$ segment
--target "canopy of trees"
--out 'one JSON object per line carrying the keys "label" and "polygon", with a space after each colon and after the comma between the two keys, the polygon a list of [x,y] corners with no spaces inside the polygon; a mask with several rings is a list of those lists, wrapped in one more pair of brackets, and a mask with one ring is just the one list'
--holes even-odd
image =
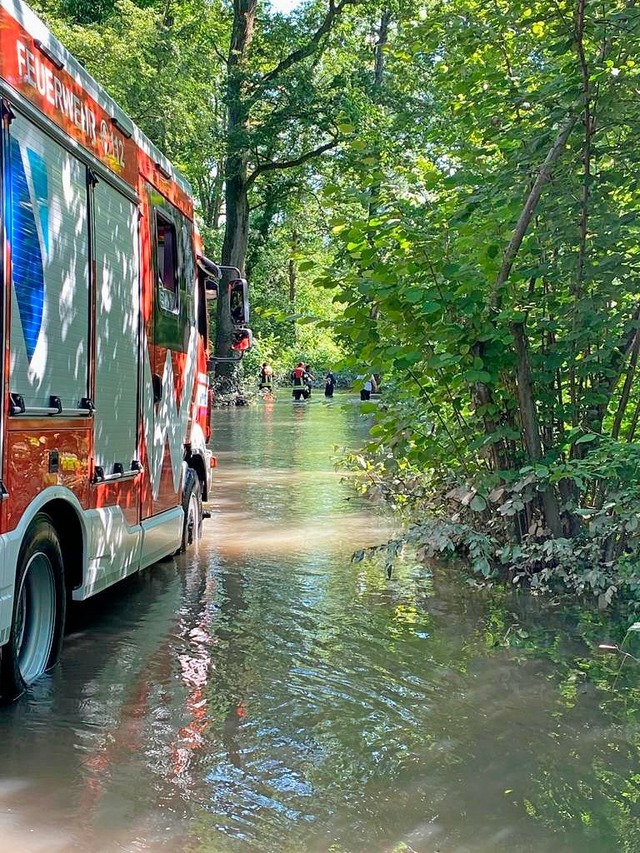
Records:
{"label": "canopy of trees", "polygon": [[[288,16],[276,13],[265,0],[41,0],[33,4],[61,38],[193,183],[208,251],[247,272],[251,280],[258,358],[309,360],[374,370],[383,380],[385,404],[373,429],[374,442],[360,462],[369,480],[413,512],[415,535],[428,553],[463,548],[486,577],[505,564],[515,579],[567,583],[596,593],[605,606],[622,586],[634,591],[640,513],[638,431],[640,396],[635,378],[640,347],[640,296],[638,270],[640,12],[632,0],[597,3],[590,0],[437,1],[305,0]],[[217,353],[229,352],[230,322],[219,301]]]}

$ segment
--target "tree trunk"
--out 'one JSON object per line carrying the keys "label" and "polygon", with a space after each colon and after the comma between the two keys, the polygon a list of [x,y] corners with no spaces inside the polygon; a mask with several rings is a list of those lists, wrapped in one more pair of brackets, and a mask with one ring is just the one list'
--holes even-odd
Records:
{"label": "tree trunk", "polygon": [[[489,308],[494,312],[502,307],[503,288],[508,280],[512,267],[530,223],[545,185],[550,179],[553,167],[561,154],[577,119],[576,115],[572,114],[566,120],[559,132],[540,169],[522,210],[504,255],[501,267],[489,297]],[[493,403],[491,389],[482,382],[476,382],[474,388],[474,399],[477,408],[484,410]],[[495,470],[506,468],[507,455],[504,442],[500,440],[491,444],[491,461]],[[495,434],[497,426],[493,418],[484,414],[483,419],[487,435]],[[484,351],[484,343],[478,342],[472,348],[473,354],[483,359]],[[538,431],[538,443],[540,438]]]}
{"label": "tree trunk", "polygon": [[[575,426],[586,421],[591,429],[600,430],[600,419],[597,408],[581,412],[581,397],[579,385],[576,381],[576,372],[579,350],[579,317],[583,300],[589,295],[586,289],[585,274],[587,255],[591,186],[593,177],[591,171],[592,149],[592,138],[596,119],[592,114],[590,73],[587,64],[584,46],[585,12],[586,0],[578,0],[575,14],[574,35],[581,74],[583,95],[583,119],[584,133],[582,153],[582,189],[580,205],[578,250],[575,279],[572,289],[572,343],[569,370],[572,408],[572,425]],[[579,458],[583,455],[583,447],[573,444],[572,455]]]}
{"label": "tree trunk", "polygon": [[[388,40],[388,33],[391,20],[391,10],[387,8],[382,13],[377,34],[377,41],[375,49],[374,80],[374,98],[380,102],[380,94],[383,86],[385,57],[385,50]],[[381,184],[377,181],[371,188],[369,193],[368,216],[369,221],[375,217],[380,194]],[[370,320],[377,321],[379,314],[379,306],[373,301],[370,310]],[[370,235],[369,240],[370,248],[375,249],[373,239]]]}
{"label": "tree trunk", "polygon": [[634,341],[632,346],[630,359],[620,399],[618,404],[611,435],[614,440],[618,440],[621,426],[631,393],[634,382],[640,350],[640,330],[635,330]]}
{"label": "tree trunk", "polygon": [[[248,109],[244,95],[244,65],[253,35],[257,5],[257,0],[233,0],[234,18],[227,65],[227,153],[225,167],[225,231],[222,252],[222,265],[237,267],[243,275],[247,250],[249,218],[248,147],[247,139],[248,123]],[[218,299],[217,312],[215,356],[219,359],[232,359],[232,344],[233,328],[227,289],[223,285]],[[231,361],[221,361],[216,362],[216,378],[222,379],[222,384],[232,386],[236,365]]]}
{"label": "tree trunk", "polygon": [[388,31],[391,18],[391,9],[385,9],[382,14],[378,34],[378,40],[376,45],[375,56],[374,87],[379,90],[382,86],[384,71],[384,50],[388,40]]}
{"label": "tree trunk", "polygon": [[561,127],[552,147],[549,151],[532,187],[522,210],[508,246],[504,254],[502,265],[493,287],[489,302],[491,309],[500,309],[502,300],[502,288],[509,278],[510,272],[543,190],[545,184],[550,180],[552,169],[564,149],[568,139],[577,119],[576,114],[571,114]]}
{"label": "tree trunk", "polygon": [[[329,7],[317,28],[307,41],[282,58],[272,69],[258,79],[257,73],[248,69],[249,50],[253,39],[258,0],[233,0],[233,23],[227,63],[226,103],[227,107],[227,133],[225,171],[225,230],[222,254],[222,265],[237,267],[244,274],[247,253],[249,218],[249,192],[257,177],[266,173],[297,167],[337,146],[339,138],[330,132],[331,138],[315,148],[290,159],[280,160],[265,160],[253,164],[253,170],[249,175],[249,162],[252,155],[252,133],[258,124],[250,124],[250,111],[266,97],[265,92],[278,84],[279,78],[294,66],[325,49],[328,35],[347,7],[357,4],[361,0],[329,0]],[[227,390],[233,390],[235,371],[231,347],[233,331],[226,288],[222,287],[218,301],[215,355],[217,361],[215,373],[222,381],[217,384]]]}
{"label": "tree trunk", "polygon": [[630,426],[628,430],[626,438],[627,442],[631,443],[635,439],[635,435],[638,424],[640,417],[640,399],[636,405]]}
{"label": "tree trunk", "polygon": [[[234,175],[227,174],[225,189],[225,233],[222,251],[222,265],[236,267],[242,276],[244,271],[247,249],[249,217],[248,190],[246,179],[246,165],[239,163],[241,173]],[[222,285],[217,303],[216,332],[216,358],[230,358],[233,352],[231,348],[233,335],[233,327],[230,310],[230,303],[226,286]],[[216,364],[216,376],[230,378],[235,374],[235,363],[226,361],[221,361]],[[225,282],[237,276],[232,270],[224,276]],[[242,161],[241,157],[229,158],[230,164],[234,161]]]}
{"label": "tree trunk", "polygon": [[[516,365],[517,389],[522,425],[526,448],[530,458],[534,462],[540,460],[542,456],[542,447],[537,413],[532,386],[527,337],[523,323],[512,323],[511,328],[515,340],[517,359]],[[553,490],[550,486],[543,492],[542,498],[546,524],[556,538],[562,535],[562,525],[557,497]]]}
{"label": "tree trunk", "polygon": [[[288,265],[289,295],[289,300],[293,309],[295,305],[297,294],[297,265],[294,257],[290,257]],[[296,254],[298,247],[298,233],[295,228],[292,233],[291,246],[292,255]]]}

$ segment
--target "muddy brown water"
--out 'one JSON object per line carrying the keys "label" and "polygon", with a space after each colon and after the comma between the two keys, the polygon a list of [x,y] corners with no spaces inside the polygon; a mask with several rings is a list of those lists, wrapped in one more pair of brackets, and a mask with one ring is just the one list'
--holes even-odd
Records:
{"label": "muddy brown water", "polygon": [[158,565],[95,600],[75,614],[60,666],[13,706],[0,712],[0,852],[8,853],[75,853],[79,851],[180,851],[198,853],[472,853],[640,850],[640,781],[637,683],[640,671],[627,666],[622,673],[593,651],[593,642],[608,639],[606,620],[590,612],[547,604],[530,597],[472,591],[451,568],[429,571],[406,560],[388,580],[379,563],[351,563],[352,551],[387,537],[390,522],[355,498],[333,469],[333,446],[357,447],[368,427],[356,401],[347,398],[296,405],[285,399],[216,414],[215,444],[220,463],[200,551]]}

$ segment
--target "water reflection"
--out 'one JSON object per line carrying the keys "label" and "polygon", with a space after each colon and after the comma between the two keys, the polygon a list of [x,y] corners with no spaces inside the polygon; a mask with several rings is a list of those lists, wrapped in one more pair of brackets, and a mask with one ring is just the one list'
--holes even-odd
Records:
{"label": "water reflection", "polygon": [[349,562],[352,550],[380,540],[390,532],[385,521],[354,501],[330,465],[333,444],[356,446],[367,426],[356,405],[278,403],[218,413],[215,440],[220,462],[210,520],[199,553],[162,564],[93,602],[76,616],[60,668],[0,717],[0,813],[4,851],[183,851],[187,853],[463,853],[639,850],[636,673],[624,670],[616,682],[616,661],[594,658],[583,638],[606,639],[599,616],[550,607],[527,597],[470,592],[450,573],[401,564],[389,581],[379,565]]}

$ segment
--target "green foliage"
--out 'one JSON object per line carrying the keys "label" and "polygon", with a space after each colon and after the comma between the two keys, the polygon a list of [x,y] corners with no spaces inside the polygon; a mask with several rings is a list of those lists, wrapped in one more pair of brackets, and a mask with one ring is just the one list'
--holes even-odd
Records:
{"label": "green foliage", "polygon": [[[526,583],[539,590],[557,593],[565,590],[595,600],[600,608],[608,607],[617,596],[639,599],[640,585],[637,568],[637,554],[640,547],[640,446],[604,440],[589,455],[564,462],[526,466],[505,476],[477,476],[475,485],[459,476],[453,468],[446,476],[439,465],[426,472],[418,472],[404,454],[400,462],[393,453],[371,444],[367,453],[346,458],[346,466],[357,470],[356,487],[363,493],[393,505],[409,522],[402,539],[418,550],[420,560],[459,555],[467,558],[472,570],[485,579],[504,577],[515,585]],[[540,494],[561,482],[566,499],[561,508],[564,517],[580,520],[570,536],[550,538],[541,509]]]}
{"label": "green foliage", "polygon": [[[489,539],[476,563],[482,576],[506,565],[514,577],[553,585],[556,578],[607,603],[620,588],[632,590],[638,525],[637,465],[633,449],[640,415],[640,392],[635,378],[640,347],[640,293],[637,286],[640,190],[638,9],[622,0],[602,6],[546,1],[484,4],[469,0],[436,0],[427,11],[415,3],[304,4],[289,17],[259,6],[244,42],[230,49],[239,7],[203,0],[167,4],[152,0],[107,0],[90,6],[78,0],[41,0],[37,4],[57,34],[193,181],[208,247],[247,262],[258,347],[245,361],[245,375],[253,377],[261,360],[270,360],[282,376],[302,357],[319,373],[327,367],[374,372],[384,380],[384,406],[378,408],[369,452],[377,488],[408,514],[425,513],[451,525],[441,535],[469,554],[476,534]],[[223,176],[227,178],[227,201],[243,215],[225,217]],[[238,241],[232,222],[249,220]]]}
{"label": "green foliage", "polygon": [[[41,0],[39,6],[52,30],[149,137],[194,183],[196,190],[200,189],[207,169],[213,169],[222,131],[213,93],[220,84],[219,63],[212,60],[218,39],[223,38],[227,26],[220,4],[197,0],[175,4],[160,3],[155,0],[107,0],[102,5],[78,3],[72,0]],[[211,103],[212,109],[202,108]]]}
{"label": "green foliage", "polygon": [[[468,551],[464,536],[486,535],[489,568],[506,563],[515,579],[534,576],[540,585],[559,579],[576,590],[592,592],[606,605],[619,588],[633,589],[636,517],[640,508],[634,442],[640,406],[636,382],[639,295],[635,273],[638,258],[637,99],[632,97],[640,61],[636,32],[639,15],[620,2],[603,11],[591,3],[577,9],[561,3],[479,5],[465,1],[432,5],[428,15],[402,18],[388,51],[385,83],[369,111],[366,130],[355,146],[344,178],[325,188],[326,201],[333,205],[332,230],[337,260],[319,281],[340,280],[347,306],[337,333],[354,344],[359,359],[385,376],[385,404],[372,431],[371,464],[394,491],[401,458],[408,474],[423,478],[418,495],[402,491],[392,499],[438,518],[446,546]],[[550,164],[539,200],[525,204],[546,161]],[[429,525],[423,533],[427,545],[436,534]],[[566,144],[557,142],[566,127]]]}
{"label": "green foliage", "polygon": [[[330,329],[314,324],[312,334],[287,317],[305,313],[326,321],[331,315],[333,293],[312,288],[310,268],[297,270],[304,257],[306,264],[325,264],[330,256],[321,241],[326,226],[315,196],[315,171],[303,164],[289,170],[271,169],[272,164],[292,160],[317,146],[318,137],[337,131],[335,117],[341,112],[349,95],[343,84],[354,61],[350,54],[324,42],[308,56],[282,72],[282,80],[268,87],[260,82],[285,55],[307,44],[325,11],[317,3],[294,16],[260,15],[241,73],[247,80],[240,99],[244,125],[234,132],[228,127],[230,42],[233,19],[227,4],[194,0],[178,4],[144,0],[109,0],[91,5],[77,0],[43,0],[35,4],[58,36],[156,144],[174,161],[192,183],[198,202],[202,231],[210,256],[221,258],[224,226],[223,183],[225,159],[240,151],[254,177],[250,194],[251,214],[247,271],[251,279],[255,334],[260,339],[279,341],[284,362],[294,350],[317,351],[318,362],[335,362],[339,354]],[[342,34],[351,38],[348,25]]]}

